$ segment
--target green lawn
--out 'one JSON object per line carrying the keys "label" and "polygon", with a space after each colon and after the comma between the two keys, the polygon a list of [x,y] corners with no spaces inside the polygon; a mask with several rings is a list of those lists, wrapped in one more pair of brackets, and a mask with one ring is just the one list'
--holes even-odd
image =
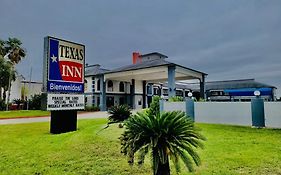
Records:
{"label": "green lawn", "polygon": [[[57,135],[53,135],[49,134],[49,123],[42,123],[11,125],[0,125],[0,174],[38,174],[55,174],[59,175],[64,174],[79,174],[110,175],[108,174],[120,175],[124,174],[129,175],[148,175],[152,174],[150,168],[150,159],[146,159],[144,166],[140,167],[136,166],[130,167],[127,163],[126,158],[120,152],[120,144],[118,138],[122,132],[115,124],[98,134],[95,133],[105,126],[106,119],[97,119],[95,120],[79,120],[79,131]],[[247,127],[243,127],[220,125],[198,124],[207,139],[204,150],[200,150],[200,154],[202,159],[202,165],[196,169],[195,174],[223,174],[227,175],[232,174],[281,174],[281,130],[261,129],[254,129]],[[184,172],[180,174],[185,175],[190,173]],[[176,174],[173,170],[172,174]]]}
{"label": "green lawn", "polygon": [[3,118],[12,118],[27,117],[42,116],[46,116],[50,115],[50,112],[49,111],[33,110],[17,110],[13,111],[0,111],[0,119]]}

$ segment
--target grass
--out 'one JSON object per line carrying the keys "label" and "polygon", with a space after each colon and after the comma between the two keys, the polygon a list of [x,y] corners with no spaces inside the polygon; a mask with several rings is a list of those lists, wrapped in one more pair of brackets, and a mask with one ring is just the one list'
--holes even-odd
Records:
{"label": "grass", "polygon": [[17,110],[13,111],[0,111],[0,119],[3,118],[12,118],[29,117],[42,116],[46,116],[50,115],[50,112],[49,111],[33,110]]}
{"label": "grass", "polygon": [[[142,167],[135,166],[131,167],[127,164],[126,158],[120,152],[120,144],[118,138],[123,130],[114,125],[103,131],[95,134],[106,125],[106,119],[97,119],[93,120],[79,120],[79,131],[57,135],[53,135],[49,134],[49,123],[18,124],[16,125],[0,125],[0,174],[38,174],[65,174],[122,175],[151,175],[150,162],[148,157]],[[196,169],[196,174],[281,174],[281,130],[263,129],[255,129],[247,127],[242,127],[222,125],[198,124],[204,134],[208,139],[205,143],[205,149],[199,151],[202,159],[202,165]],[[186,175],[190,174],[183,169],[181,175]],[[171,174],[176,174],[173,169]]]}

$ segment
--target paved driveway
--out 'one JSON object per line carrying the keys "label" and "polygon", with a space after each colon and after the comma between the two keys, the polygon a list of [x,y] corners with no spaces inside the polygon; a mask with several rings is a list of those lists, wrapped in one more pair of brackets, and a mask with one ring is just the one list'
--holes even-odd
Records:
{"label": "paved driveway", "polygon": [[[12,124],[25,123],[42,122],[48,122],[50,121],[50,117],[37,117],[33,118],[26,118],[8,119],[0,119],[0,125],[7,124]],[[78,119],[88,119],[103,118],[107,118],[108,116],[107,112],[88,112],[86,113],[78,114]]]}

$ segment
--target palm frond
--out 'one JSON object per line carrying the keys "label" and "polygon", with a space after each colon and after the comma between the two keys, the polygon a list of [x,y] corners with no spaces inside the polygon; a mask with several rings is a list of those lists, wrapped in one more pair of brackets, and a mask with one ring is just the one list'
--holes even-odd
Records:
{"label": "palm frond", "polygon": [[202,141],[206,139],[202,136],[197,128],[196,129],[191,118],[187,117],[185,113],[177,111],[173,112],[164,112],[160,114],[154,115],[144,112],[143,113],[139,112],[128,119],[125,123],[125,130],[121,137],[121,152],[128,156],[133,155],[127,153],[139,153],[139,164],[143,163],[145,157],[148,153],[150,148],[151,152],[151,161],[154,174],[156,174],[160,163],[161,167],[165,164],[169,165],[169,156],[174,163],[177,173],[180,170],[179,161],[181,159],[189,171],[193,171],[193,164],[198,166],[201,162],[198,153],[194,149],[203,147]]}

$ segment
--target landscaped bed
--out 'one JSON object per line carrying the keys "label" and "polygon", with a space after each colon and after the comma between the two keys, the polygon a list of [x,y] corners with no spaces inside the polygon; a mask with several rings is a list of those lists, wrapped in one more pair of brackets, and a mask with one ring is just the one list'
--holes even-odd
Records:
{"label": "landscaped bed", "polygon": [[[114,125],[96,134],[99,131],[106,125],[107,119],[97,119],[93,120],[79,120],[78,125],[79,131],[57,135],[53,135],[49,134],[49,123],[18,124],[16,125],[0,125],[0,174],[92,174],[97,175],[102,174],[106,175],[111,174],[121,175],[122,174],[137,174],[141,175],[146,174],[151,175],[150,160],[146,159],[144,166],[138,167],[137,165],[130,167],[127,163],[127,158],[120,153],[120,143],[118,139],[123,130]],[[205,149],[199,151],[202,161],[202,165],[196,168],[195,174],[281,174],[281,130],[263,129],[255,129],[247,127],[242,127],[222,125],[198,124],[196,125],[202,129],[202,133],[208,139],[205,143]],[[183,170],[181,174],[190,174]],[[171,174],[176,174],[173,169]],[[171,168],[174,168],[171,163]]]}

